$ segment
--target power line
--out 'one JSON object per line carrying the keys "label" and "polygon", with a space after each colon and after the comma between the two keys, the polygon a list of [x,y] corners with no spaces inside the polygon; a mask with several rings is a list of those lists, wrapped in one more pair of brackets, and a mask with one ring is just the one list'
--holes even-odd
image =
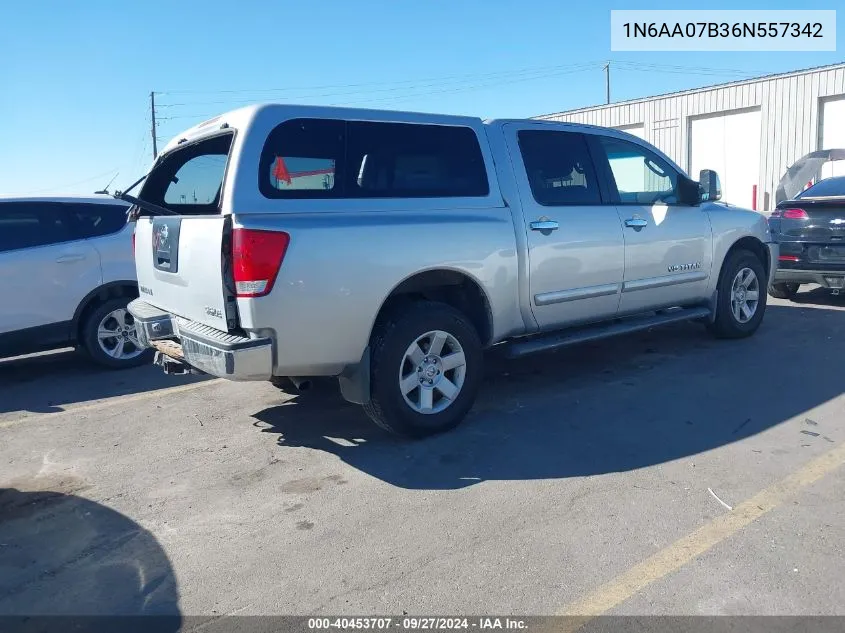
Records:
{"label": "power line", "polygon": [[26,195],[33,194],[52,192],[71,187],[83,184],[111,175],[120,170],[116,168],[113,168],[109,170],[85,179],[73,182],[59,185],[55,185],[45,188],[37,190],[29,190]]}
{"label": "power line", "polygon": [[[692,76],[721,77],[725,77],[726,75],[719,73],[713,73],[697,72],[681,70],[657,69],[645,67],[638,68],[634,67],[623,67],[622,70],[637,72],[657,73],[674,74],[678,74]],[[750,74],[746,75],[729,75],[732,77],[739,79],[752,77],[753,75]]]}
{"label": "power line", "polygon": [[[304,101],[340,96],[351,97],[376,93],[399,93],[376,98],[354,99],[330,105],[343,106],[388,102],[395,103],[434,95],[459,93],[524,82],[550,78],[599,68],[605,71],[606,95],[608,103],[610,98],[610,63],[618,69],[642,72],[712,76],[725,76],[730,75],[743,77],[766,73],[762,71],[746,71],[737,69],[610,60],[602,62],[593,61],[575,64],[535,67],[479,74],[463,74],[423,80],[417,79],[400,80],[395,82],[371,82],[298,88],[292,87],[249,90],[242,89],[224,90],[164,91],[151,93],[151,111],[154,151],[156,142],[155,127],[162,121],[186,119],[203,119],[218,115],[220,111],[184,114],[176,108],[210,105],[241,106],[264,101],[260,98],[221,99],[206,101],[183,100],[177,103],[154,103],[154,95],[188,95],[192,94],[221,95],[228,94],[237,95],[287,92],[301,90],[320,90],[344,88],[360,88],[352,91],[330,92],[284,96],[285,101]],[[173,115],[161,117],[156,115],[155,108],[171,108],[176,109]],[[466,85],[469,79],[482,82]],[[360,89],[368,86],[383,86],[370,89]]]}
{"label": "power line", "polygon": [[[535,72],[563,69],[576,66],[606,64],[606,61],[592,61],[579,64],[540,66],[478,74],[468,73],[421,79],[417,78],[384,82],[380,81],[343,84],[329,84],[318,86],[280,87],[244,89],[180,90],[156,91],[156,95],[192,95],[255,94],[296,91],[301,90],[332,90],[350,88],[368,88],[372,86],[391,86],[366,90],[366,92],[402,90],[410,83],[409,89],[420,82],[433,85],[439,83],[499,77]],[[765,74],[765,71],[751,71],[728,68],[674,65],[610,60],[615,65],[681,70],[691,72],[701,71],[716,74]],[[176,103],[172,104],[163,104],[156,107],[172,107],[190,105],[190,103]],[[337,93],[330,93],[322,96],[341,96]],[[353,94],[364,91],[357,90],[347,94]],[[221,102],[205,102],[212,104]]]}
{"label": "power line", "polygon": [[768,71],[745,70],[709,67],[662,64],[643,62],[636,62],[616,60],[609,60],[616,66],[621,66],[631,70],[644,69],[653,70],[659,72],[682,72],[692,74],[727,75],[765,75]]}
{"label": "power line", "polygon": [[142,134],[138,142],[135,146],[136,150],[133,154],[133,159],[131,163],[131,171],[130,176],[135,177],[134,175],[139,168],[139,166],[144,159],[144,155],[149,143],[149,139],[148,132],[145,130]]}
{"label": "power line", "polygon": [[[412,85],[337,92],[327,92],[286,96],[286,100],[297,100],[379,93],[386,92],[413,91],[426,88],[437,88],[444,87],[444,84],[465,83],[468,78],[476,80],[505,80],[512,77],[521,78],[528,74],[542,76],[559,71],[589,67],[596,67],[597,63],[587,62],[580,64],[564,65],[548,67],[541,69],[532,70],[510,71],[472,76],[463,76],[458,80],[425,82]],[[174,108],[186,106],[211,105],[229,105],[254,103],[257,99],[248,99],[244,98],[206,101],[184,101],[180,103],[167,103],[156,106],[162,108]],[[277,89],[279,91],[293,89]],[[264,91],[254,91],[258,94]]]}
{"label": "power line", "polygon": [[452,80],[461,80],[469,78],[481,78],[487,76],[494,76],[516,74],[534,71],[541,71],[557,69],[586,64],[599,64],[598,60],[579,64],[543,66],[492,72],[480,75],[476,73],[468,73],[421,79],[419,78],[400,80],[389,82],[380,81],[346,84],[324,85],[320,86],[259,88],[253,89],[205,90],[182,90],[156,91],[160,95],[207,94],[220,94],[258,93],[269,92],[283,92],[299,90],[315,90],[338,89],[360,87],[411,84],[419,82],[440,82]]}
{"label": "power line", "polygon": [[371,103],[389,101],[393,102],[400,101],[405,101],[419,97],[441,94],[450,94],[470,91],[511,84],[550,78],[592,70],[599,68],[595,64],[591,64],[585,67],[530,77],[524,77],[500,82],[486,83],[434,91],[429,91],[421,93],[395,97],[387,97],[351,102],[354,104]]}
{"label": "power line", "polygon": [[[431,94],[441,94],[449,92],[463,92],[469,89],[483,88],[501,83],[510,83],[555,76],[560,73],[566,74],[571,70],[578,70],[596,67],[608,70],[607,65],[611,63],[625,70],[657,72],[673,74],[694,74],[710,76],[738,75],[747,76],[764,71],[743,71],[736,69],[633,62],[611,60],[607,63],[587,62],[580,64],[551,66],[517,71],[504,71],[473,76],[478,80],[489,80],[494,82],[468,88],[463,86],[456,90],[449,88],[438,90],[418,92],[422,88],[440,87],[443,81],[432,83],[418,83],[411,85],[341,92],[334,92],[298,95],[285,98],[289,101],[318,99],[334,96],[352,96],[377,92],[405,92],[409,94],[393,97],[359,100],[351,100],[352,103],[372,103],[388,101],[399,101]],[[234,106],[251,104],[263,100],[257,97],[250,99],[219,100],[160,104],[155,107],[172,108],[207,105],[223,105]],[[159,120],[194,118],[210,115],[184,114],[175,114],[165,117],[159,117]],[[349,86],[358,85],[381,85],[376,81],[369,84],[349,84]],[[293,90],[293,88],[266,89],[272,91]],[[407,80],[403,83],[412,83],[418,80]],[[234,93],[243,93],[247,91],[227,91]],[[467,78],[468,74],[453,77]],[[533,76],[525,77],[526,72]]]}
{"label": "power line", "polygon": [[[335,106],[352,105],[385,102],[399,102],[417,98],[441,94],[464,92],[517,83],[551,78],[579,72],[583,72],[597,68],[595,64],[591,63],[578,66],[566,66],[567,70],[563,70],[525,77],[517,77],[501,81],[492,81],[466,86],[454,87],[438,90],[429,90],[403,95],[382,97],[373,99],[355,100],[349,102],[330,104]],[[212,116],[218,113],[208,112],[203,113],[181,114],[159,118],[161,120],[195,119]],[[234,105],[231,101],[227,103]]]}

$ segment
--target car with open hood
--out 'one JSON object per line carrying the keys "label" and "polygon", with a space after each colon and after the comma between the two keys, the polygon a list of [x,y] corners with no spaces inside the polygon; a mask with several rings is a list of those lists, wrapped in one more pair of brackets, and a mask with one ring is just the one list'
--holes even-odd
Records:
{"label": "car with open hood", "polygon": [[789,168],[778,186],[777,195],[778,202],[768,219],[773,239],[779,243],[778,265],[769,293],[776,298],[793,298],[803,284],[817,284],[838,294],[845,288],[845,176],[835,176],[819,180],[808,187],[807,183],[816,180],[824,165],[832,161],[845,160],[845,149],[815,151],[802,158]]}

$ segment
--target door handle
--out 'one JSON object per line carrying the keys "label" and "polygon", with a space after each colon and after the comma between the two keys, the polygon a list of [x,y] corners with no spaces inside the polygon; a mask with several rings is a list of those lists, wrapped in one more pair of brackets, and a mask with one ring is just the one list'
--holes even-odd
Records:
{"label": "door handle", "polygon": [[84,260],[86,256],[83,254],[67,254],[58,257],[55,261],[58,263],[69,263]]}
{"label": "door handle", "polygon": [[625,226],[631,228],[639,230],[649,225],[646,219],[636,217],[638,218],[630,218],[625,220]]}
{"label": "door handle", "polygon": [[538,221],[534,221],[530,223],[531,230],[540,231],[552,231],[557,230],[559,226],[558,222],[550,220],[542,220]]}

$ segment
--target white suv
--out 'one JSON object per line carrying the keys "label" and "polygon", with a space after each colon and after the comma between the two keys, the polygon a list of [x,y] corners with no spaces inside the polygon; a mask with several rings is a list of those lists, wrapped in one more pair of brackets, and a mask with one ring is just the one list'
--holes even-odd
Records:
{"label": "white suv", "polygon": [[74,345],[83,348],[94,361],[111,369],[136,366],[149,361],[149,355],[136,341],[134,320],[126,310],[127,303],[138,295],[133,256],[133,224],[127,222],[127,204],[105,196],[93,198],[75,197],[51,198],[0,198],[0,296],[4,299],[0,307],[0,356],[24,354]]}

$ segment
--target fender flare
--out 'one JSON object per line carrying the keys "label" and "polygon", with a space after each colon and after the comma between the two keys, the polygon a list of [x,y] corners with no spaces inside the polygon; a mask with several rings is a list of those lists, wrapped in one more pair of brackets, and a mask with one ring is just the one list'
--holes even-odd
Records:
{"label": "fender flare", "polygon": [[134,280],[116,280],[101,285],[87,294],[78,305],[72,319],[72,332],[77,333],[82,316],[86,309],[95,298],[107,299],[112,294],[111,291],[117,288],[132,288],[137,293],[138,283]]}

